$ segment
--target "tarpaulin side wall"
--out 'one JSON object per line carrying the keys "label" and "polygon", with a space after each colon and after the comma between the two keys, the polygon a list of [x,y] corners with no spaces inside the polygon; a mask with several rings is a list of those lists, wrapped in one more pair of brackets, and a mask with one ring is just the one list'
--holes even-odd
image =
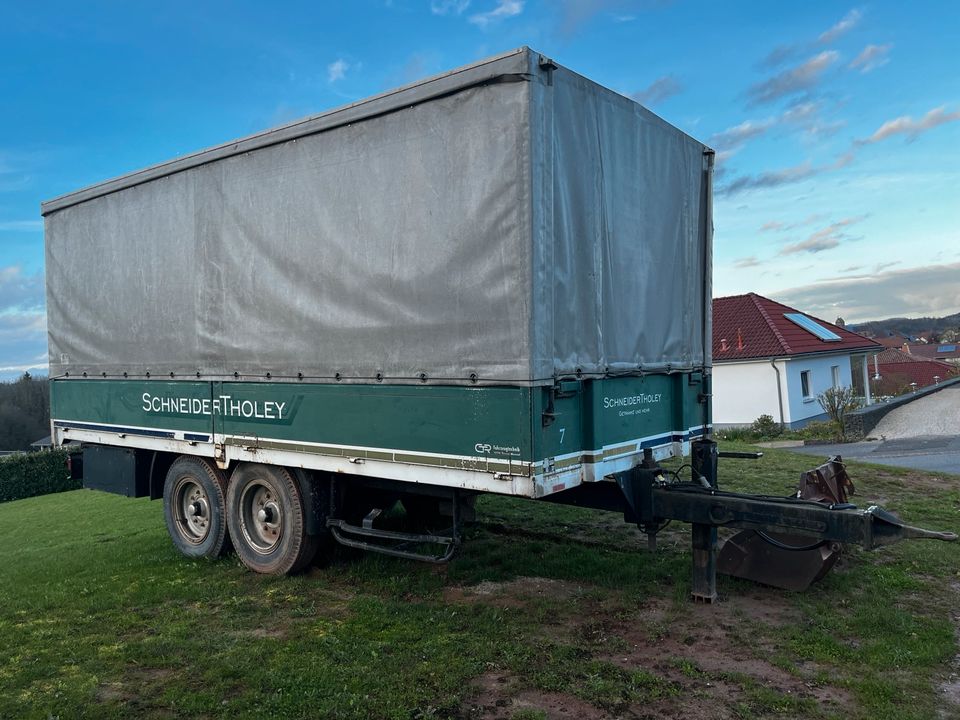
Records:
{"label": "tarpaulin side wall", "polygon": [[537,283],[547,290],[540,295],[538,323],[553,329],[552,344],[545,344],[542,366],[562,374],[580,371],[585,375],[641,370],[691,369],[709,364],[710,342],[709,323],[711,284],[709,183],[709,157],[705,147],[634,102],[562,67],[552,71],[549,84],[533,88],[535,128],[534,166],[544,179],[535,184],[534,225],[539,253],[533,267],[543,276]]}
{"label": "tarpaulin side wall", "polygon": [[481,85],[344,126],[204,164],[55,211],[46,218],[51,372],[174,375],[314,376],[418,381],[422,372],[432,381],[479,377],[509,382],[529,382],[530,244],[528,226],[528,82],[520,81]]}

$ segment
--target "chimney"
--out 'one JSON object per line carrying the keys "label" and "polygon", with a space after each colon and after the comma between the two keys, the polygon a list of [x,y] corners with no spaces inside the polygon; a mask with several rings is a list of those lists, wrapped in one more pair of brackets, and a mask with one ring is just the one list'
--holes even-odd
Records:
{"label": "chimney", "polygon": [[741,351],[744,349],[744,345],[742,337],[742,333],[740,327],[737,330],[737,350]]}
{"label": "chimney", "polygon": [[724,352],[728,351],[729,348],[727,339],[723,338],[720,342],[721,347],[720,348],[720,352]]}
{"label": "chimney", "polygon": [[902,347],[902,351],[909,354],[910,353],[910,349],[909,344],[905,342]]}

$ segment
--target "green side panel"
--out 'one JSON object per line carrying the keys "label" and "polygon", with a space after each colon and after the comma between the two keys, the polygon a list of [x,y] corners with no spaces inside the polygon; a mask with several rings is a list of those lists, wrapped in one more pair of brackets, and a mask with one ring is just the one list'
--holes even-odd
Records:
{"label": "green side panel", "polygon": [[[214,383],[215,396],[229,397],[230,412],[216,416],[217,432],[239,435],[254,435],[282,440],[313,442],[471,456],[479,455],[528,461],[532,459],[530,428],[530,389],[521,387],[472,387],[435,386],[232,383]],[[257,404],[266,411],[269,403],[284,403],[280,419],[268,421],[269,431],[264,430],[265,420],[234,412],[238,398]]]}
{"label": "green side panel", "polygon": [[531,414],[531,388],[518,387],[461,387],[334,384],[173,381],[58,380],[51,383],[51,404],[54,419],[165,429],[220,433],[278,440],[521,460],[532,461]]}
{"label": "green side panel", "polygon": [[691,428],[709,424],[709,404],[702,373],[679,373],[603,379],[564,383],[558,388],[539,388],[534,390],[534,416],[546,417],[546,421],[534,422],[535,454],[539,457],[552,457],[578,451],[589,452],[631,443],[639,439],[649,439],[644,445],[664,445],[676,440],[688,439],[686,433]]}
{"label": "green side panel", "polygon": [[[76,380],[52,380],[50,386],[51,418],[81,422],[152,428],[204,433],[211,433],[213,429],[212,415],[202,413],[206,399],[208,410],[211,393],[211,383],[202,381]],[[154,397],[168,399],[163,407],[153,401]],[[173,399],[177,400],[175,410]]]}

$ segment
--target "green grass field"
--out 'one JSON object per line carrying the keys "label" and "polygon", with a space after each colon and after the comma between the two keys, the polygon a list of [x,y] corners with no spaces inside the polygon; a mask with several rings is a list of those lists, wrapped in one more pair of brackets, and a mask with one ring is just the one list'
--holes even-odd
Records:
{"label": "green grass field", "polygon": [[[698,718],[960,718],[947,696],[957,693],[960,546],[920,540],[869,553],[851,550],[826,580],[800,595],[720,578],[721,603],[705,607],[689,603],[689,529],[685,525],[665,530],[657,555],[644,553],[645,537],[616,515],[503,498],[483,497],[462,553],[443,569],[381,557],[340,554],[331,565],[294,578],[262,577],[246,572],[233,556],[217,562],[191,562],[176,554],[165,532],[161,504],[82,490],[0,504],[0,718],[224,718],[269,716],[283,718]],[[938,529],[960,529],[960,479],[851,463],[861,506],[878,500],[911,523]],[[720,479],[727,489],[787,494],[812,458],[770,450],[761,461],[721,460]]]}

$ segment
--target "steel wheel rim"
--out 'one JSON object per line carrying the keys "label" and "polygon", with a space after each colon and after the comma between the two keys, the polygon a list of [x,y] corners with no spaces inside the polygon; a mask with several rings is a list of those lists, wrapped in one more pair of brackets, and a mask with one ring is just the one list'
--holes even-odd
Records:
{"label": "steel wheel rim", "polygon": [[185,476],[178,479],[173,492],[177,528],[182,538],[192,544],[199,545],[206,539],[210,531],[210,500],[202,485],[193,476]]}
{"label": "steel wheel rim", "polygon": [[283,538],[283,515],[280,505],[279,494],[271,483],[264,479],[258,478],[249,483],[243,490],[239,499],[239,516],[241,531],[248,545],[258,554],[267,555],[275,549]]}

